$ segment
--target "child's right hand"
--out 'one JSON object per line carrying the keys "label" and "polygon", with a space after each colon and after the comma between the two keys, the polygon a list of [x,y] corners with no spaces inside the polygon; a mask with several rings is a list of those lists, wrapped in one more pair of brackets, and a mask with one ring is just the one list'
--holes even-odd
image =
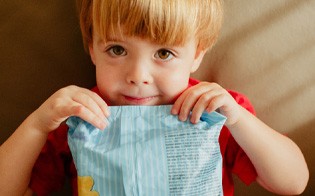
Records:
{"label": "child's right hand", "polygon": [[34,125],[36,129],[47,133],[54,130],[59,127],[61,123],[71,116],[77,116],[88,122],[98,128],[102,130],[107,126],[105,119],[109,116],[109,112],[108,107],[104,100],[99,96],[95,93],[87,89],[82,88],[75,86],[69,86],[59,90],[50,97],[32,114],[33,118]]}

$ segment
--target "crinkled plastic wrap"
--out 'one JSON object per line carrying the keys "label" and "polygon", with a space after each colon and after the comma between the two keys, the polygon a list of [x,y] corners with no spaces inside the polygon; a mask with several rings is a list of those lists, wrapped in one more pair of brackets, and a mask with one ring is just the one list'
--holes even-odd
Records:
{"label": "crinkled plastic wrap", "polygon": [[171,106],[116,106],[110,107],[109,127],[101,131],[88,123],[76,117],[71,117],[67,122],[69,128],[68,141],[78,173],[78,189],[80,195],[123,196],[172,195],[201,196],[206,195],[213,196],[222,195],[222,159],[218,139],[222,127],[226,118],[218,113],[204,113],[201,118],[201,122],[192,125],[189,121],[183,122],[179,121],[177,116],[170,115]]}

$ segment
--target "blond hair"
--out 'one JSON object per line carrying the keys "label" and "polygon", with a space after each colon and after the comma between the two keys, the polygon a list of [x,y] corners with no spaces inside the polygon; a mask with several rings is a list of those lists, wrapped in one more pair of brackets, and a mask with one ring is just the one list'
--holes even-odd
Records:
{"label": "blond hair", "polygon": [[93,37],[93,32],[97,33],[100,37],[106,41],[110,35],[118,35],[137,36],[148,39],[153,42],[164,45],[181,45],[194,36],[199,47],[206,49],[212,47],[218,37],[223,17],[222,4],[220,0],[77,0],[78,9],[80,16],[80,23],[85,49],[92,43]]}

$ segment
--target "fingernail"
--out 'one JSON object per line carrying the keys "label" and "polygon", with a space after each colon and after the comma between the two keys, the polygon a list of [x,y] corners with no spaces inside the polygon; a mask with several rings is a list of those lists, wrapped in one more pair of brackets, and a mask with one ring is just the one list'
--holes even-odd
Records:
{"label": "fingernail", "polygon": [[184,121],[186,121],[187,118],[184,116],[179,116],[179,120]]}
{"label": "fingernail", "polygon": [[100,123],[100,128],[99,126],[100,130],[104,130],[108,125],[109,124],[107,119],[105,117],[105,120],[102,120]]}
{"label": "fingernail", "polygon": [[171,110],[171,114],[176,115],[178,114],[178,111],[176,109],[172,108]]}
{"label": "fingernail", "polygon": [[105,116],[108,117],[110,116],[110,111],[107,109],[105,112]]}
{"label": "fingernail", "polygon": [[98,127],[98,129],[103,130],[106,128],[106,124],[103,122],[101,122]]}
{"label": "fingernail", "polygon": [[191,119],[191,123],[196,124],[198,123],[198,119]]}
{"label": "fingernail", "polygon": [[195,120],[196,121],[194,118],[190,118],[190,122],[193,124],[195,124]]}

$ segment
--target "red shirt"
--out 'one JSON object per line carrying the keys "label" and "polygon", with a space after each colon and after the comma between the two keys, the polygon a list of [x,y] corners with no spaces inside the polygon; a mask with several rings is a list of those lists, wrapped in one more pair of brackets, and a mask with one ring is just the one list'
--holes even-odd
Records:
{"label": "red shirt", "polygon": [[[76,170],[67,141],[67,133],[68,129],[67,125],[62,124],[58,129],[50,133],[46,143],[42,150],[42,151],[35,164],[33,170],[30,184],[30,188],[39,196],[47,195],[62,188],[66,177],[69,177],[72,185],[73,195],[77,195],[77,174]],[[247,185],[256,180],[257,174],[253,165],[247,156],[234,139],[228,129],[224,126],[221,131],[219,138],[220,147],[223,160],[222,178],[223,192],[225,196],[229,196],[234,195],[234,185],[232,175],[233,172],[235,174]],[[254,110],[248,99],[243,95],[237,92],[229,91],[238,104],[239,104],[254,114]],[[194,86],[200,82],[191,78],[189,81],[189,87]],[[94,87],[93,91],[99,94],[98,88]]]}

